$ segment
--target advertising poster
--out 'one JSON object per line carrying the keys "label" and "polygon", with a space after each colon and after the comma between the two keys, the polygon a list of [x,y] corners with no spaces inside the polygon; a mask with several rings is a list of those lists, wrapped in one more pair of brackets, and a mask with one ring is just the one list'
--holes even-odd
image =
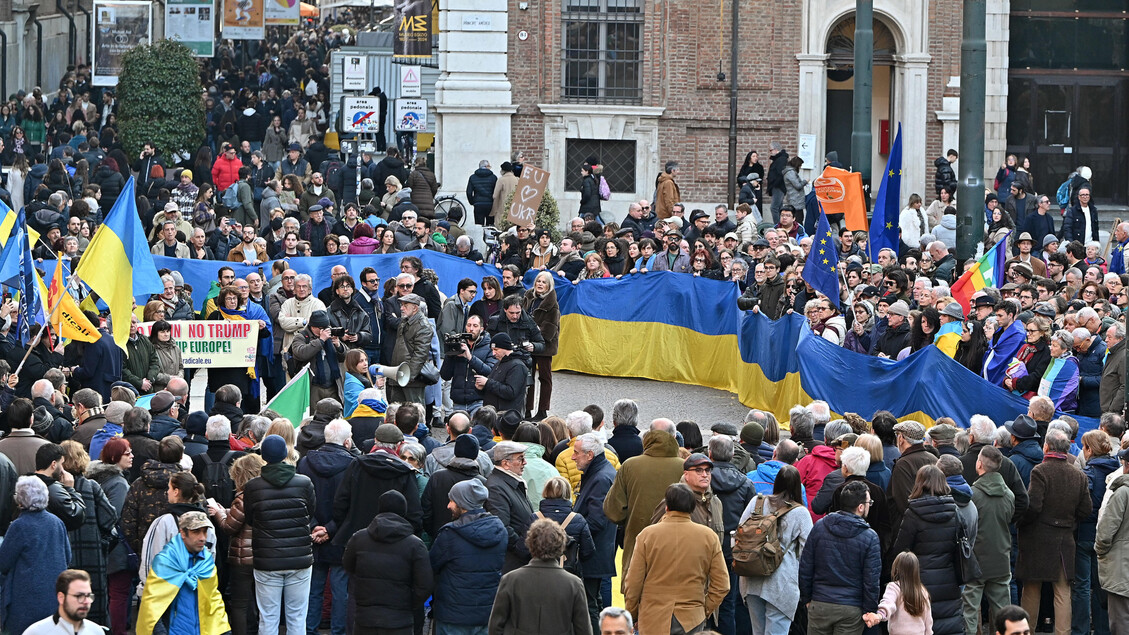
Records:
{"label": "advertising poster", "polygon": [[116,86],[122,67],[121,59],[124,54],[133,47],[152,42],[152,24],[151,3],[146,1],[124,0],[94,0],[93,7],[95,24],[93,37],[91,42],[92,82],[93,86]]}
{"label": "advertising poster", "polygon": [[215,42],[215,17],[213,0],[166,0],[165,31],[170,39],[176,39],[193,51],[196,57],[210,58],[214,56]]}
{"label": "advertising poster", "polygon": [[393,49],[393,57],[398,59],[432,57],[432,4],[430,0],[394,0],[394,21],[396,25]]}
{"label": "advertising poster", "polygon": [[259,40],[265,38],[264,17],[264,3],[269,0],[224,0],[224,9],[222,27],[222,37],[226,39]]}
{"label": "advertising poster", "polygon": [[[172,339],[181,350],[184,367],[210,367],[225,368],[254,366],[257,348],[259,327],[257,321],[170,321],[172,328]],[[153,322],[139,324],[138,333],[148,338]]]}
{"label": "advertising poster", "polygon": [[300,21],[300,5],[299,0],[264,0],[265,20],[265,26],[278,26],[299,25]]}

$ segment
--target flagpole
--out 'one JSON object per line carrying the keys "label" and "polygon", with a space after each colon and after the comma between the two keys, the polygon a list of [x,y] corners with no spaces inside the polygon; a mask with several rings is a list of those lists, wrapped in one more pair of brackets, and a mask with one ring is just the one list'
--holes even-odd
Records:
{"label": "flagpole", "polygon": [[48,328],[56,312],[60,309],[63,299],[61,293],[55,304],[54,308],[51,309],[46,317],[46,324],[43,325],[29,346],[20,363],[12,374],[18,376],[26,360],[41,340],[43,334]]}

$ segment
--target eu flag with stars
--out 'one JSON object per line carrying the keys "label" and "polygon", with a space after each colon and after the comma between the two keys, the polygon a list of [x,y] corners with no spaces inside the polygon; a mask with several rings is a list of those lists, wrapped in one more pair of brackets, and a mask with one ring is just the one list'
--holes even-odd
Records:
{"label": "eu flag with stars", "polygon": [[838,306],[840,302],[840,283],[838,271],[838,255],[833,238],[833,234],[826,216],[821,207],[816,230],[810,251],[802,272],[802,277],[812,288],[828,297],[834,305]]}
{"label": "eu flag with stars", "polygon": [[872,262],[876,262],[879,252],[884,248],[889,248],[897,252],[899,244],[899,234],[900,200],[902,173],[902,149],[901,128],[900,124],[888,158],[886,168],[882,176],[874,205],[869,234],[868,248]]}

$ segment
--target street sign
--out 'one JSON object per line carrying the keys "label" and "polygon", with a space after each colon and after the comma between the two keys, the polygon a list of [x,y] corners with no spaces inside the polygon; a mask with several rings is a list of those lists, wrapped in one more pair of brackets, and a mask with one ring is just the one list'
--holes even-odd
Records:
{"label": "street sign", "polygon": [[808,169],[819,169],[816,160],[815,149],[817,136],[813,134],[800,134],[797,155],[803,160],[804,166]]}
{"label": "street sign", "polygon": [[394,124],[395,130],[399,132],[427,132],[427,101],[423,99],[402,99],[395,99]]}
{"label": "street sign", "polygon": [[339,141],[340,152],[347,155],[351,155],[356,154],[357,148],[357,140],[343,140],[345,139]]}
{"label": "street sign", "polygon": [[347,54],[342,57],[343,71],[343,90],[359,90],[363,91],[368,88],[367,75],[367,56],[356,54]]}
{"label": "street sign", "polygon": [[380,128],[379,98],[375,97],[343,97],[342,120],[343,133],[378,133]]}
{"label": "street sign", "polygon": [[421,97],[421,66],[417,65],[400,65],[400,95],[403,97]]}

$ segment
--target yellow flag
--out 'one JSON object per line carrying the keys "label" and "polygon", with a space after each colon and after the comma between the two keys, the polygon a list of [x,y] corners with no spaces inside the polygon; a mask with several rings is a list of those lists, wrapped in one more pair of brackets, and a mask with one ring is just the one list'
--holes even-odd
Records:
{"label": "yellow flag", "polygon": [[[13,229],[16,218],[16,212],[9,210],[7,214],[0,223],[0,247],[5,244]],[[28,225],[27,229],[31,246],[34,249],[40,238],[40,234]]]}
{"label": "yellow flag", "polygon": [[57,262],[50,289],[46,287],[36,271],[36,277],[40,290],[41,297],[47,298],[47,305],[48,309],[58,306],[49,318],[55,333],[62,338],[84,342],[94,342],[100,338],[101,334],[80,309],[73,298],[65,289],[62,272],[62,262],[60,258]]}

